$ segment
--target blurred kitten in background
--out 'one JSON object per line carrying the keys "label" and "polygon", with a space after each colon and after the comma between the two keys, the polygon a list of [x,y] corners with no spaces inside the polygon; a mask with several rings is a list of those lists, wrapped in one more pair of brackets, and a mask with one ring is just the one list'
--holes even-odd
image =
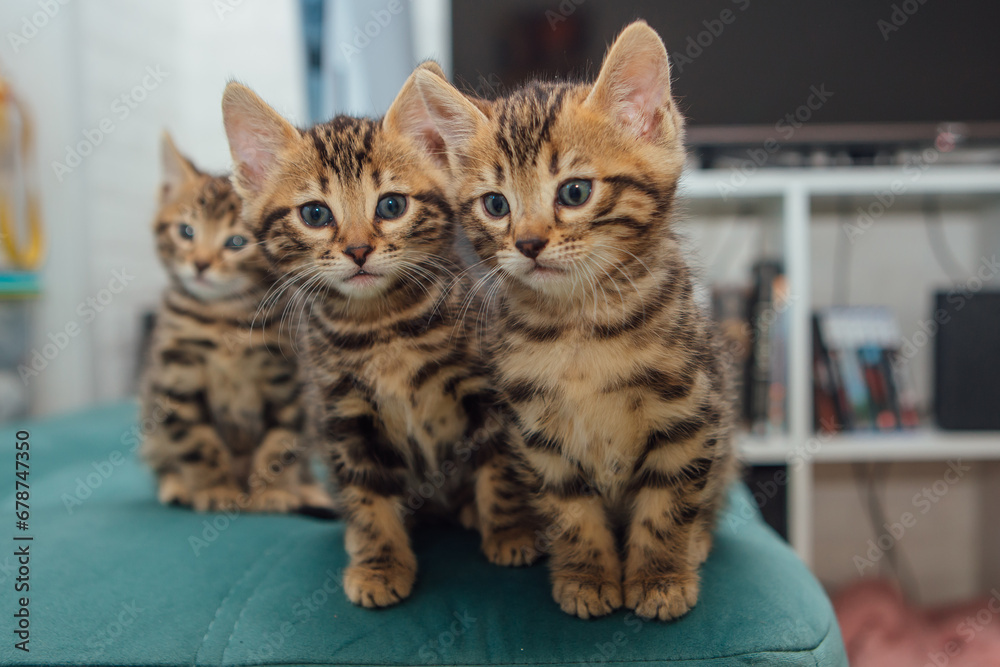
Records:
{"label": "blurred kitten in background", "polygon": [[287,308],[257,246],[240,219],[240,202],[227,177],[204,174],[179,152],[166,133],[162,143],[163,178],[154,229],[158,255],[170,278],[154,329],[141,391],[143,424],[148,430],[142,452],[158,478],[158,500],[206,511],[238,507],[242,510],[280,512],[331,506],[330,498],[310,477],[302,428],[301,387],[290,338],[291,330],[281,319]]}

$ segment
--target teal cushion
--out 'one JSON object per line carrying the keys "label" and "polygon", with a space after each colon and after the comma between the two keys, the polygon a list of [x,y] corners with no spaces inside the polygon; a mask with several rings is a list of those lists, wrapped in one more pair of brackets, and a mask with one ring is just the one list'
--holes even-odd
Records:
{"label": "teal cushion", "polygon": [[135,405],[123,405],[21,426],[30,432],[30,529],[15,531],[13,513],[13,427],[0,433],[8,472],[3,475],[4,532],[33,536],[30,546],[30,589],[29,596],[30,653],[15,649],[14,557],[0,555],[0,587],[3,591],[1,664],[45,665],[545,665],[669,663],[683,665],[847,665],[834,614],[825,593],[792,551],[761,521],[744,487],[736,487],[720,524],[715,547],[703,571],[703,588],[698,607],[676,623],[645,622],[625,610],[599,620],[584,621],[564,615],[551,600],[545,565],[524,569],[504,569],[489,565],[479,553],[476,535],[459,529],[429,528],[416,531],[415,545],[421,566],[412,598],[393,608],[375,612],[351,606],[341,592],[339,575],[346,562],[341,522],[296,516],[206,515],[156,504],[150,477],[135,458]]}

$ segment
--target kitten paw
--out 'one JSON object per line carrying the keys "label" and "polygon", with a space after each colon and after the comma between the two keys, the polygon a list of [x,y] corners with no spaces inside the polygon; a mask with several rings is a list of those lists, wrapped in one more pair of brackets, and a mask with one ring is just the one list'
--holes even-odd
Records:
{"label": "kitten paw", "polygon": [[335,504],[328,492],[320,484],[305,484],[298,488],[297,491],[302,506],[314,508],[335,509]]}
{"label": "kitten paw", "polygon": [[301,497],[296,493],[281,488],[272,488],[263,490],[252,495],[247,509],[254,512],[277,513],[288,513],[299,509],[303,503]]}
{"label": "kitten paw", "polygon": [[497,565],[517,567],[531,565],[542,555],[535,547],[536,536],[530,527],[514,527],[484,536],[482,543],[482,551],[490,562]]}
{"label": "kitten paw", "polygon": [[179,505],[190,506],[192,503],[192,494],[190,490],[181,480],[179,476],[168,474],[161,477],[159,481],[158,491],[157,495],[159,502],[165,505]]}
{"label": "kitten paw", "polygon": [[384,607],[396,604],[410,595],[415,579],[415,572],[402,566],[397,566],[387,569],[377,569],[352,565],[345,570],[343,580],[344,589],[348,598],[352,603],[368,608]]}
{"label": "kitten paw", "polygon": [[710,554],[712,547],[712,537],[710,533],[705,533],[697,538],[690,548],[690,561],[695,568],[700,567],[707,559]]}
{"label": "kitten paw", "polygon": [[461,507],[458,513],[458,521],[463,528],[470,530],[478,530],[479,526],[479,517],[475,502],[470,502]]}
{"label": "kitten paw", "polygon": [[622,606],[622,594],[620,582],[608,579],[601,580],[591,576],[567,576],[563,575],[554,577],[553,586],[553,597],[564,612],[585,619],[607,615]]}
{"label": "kitten paw", "polygon": [[229,486],[219,486],[196,491],[192,494],[191,505],[197,511],[204,512],[230,510],[236,507],[243,508],[241,502],[245,504],[245,493],[237,487]]}
{"label": "kitten paw", "polygon": [[696,573],[686,575],[644,576],[625,581],[625,606],[633,610],[639,617],[668,621],[682,616],[695,606],[699,593],[699,581]]}

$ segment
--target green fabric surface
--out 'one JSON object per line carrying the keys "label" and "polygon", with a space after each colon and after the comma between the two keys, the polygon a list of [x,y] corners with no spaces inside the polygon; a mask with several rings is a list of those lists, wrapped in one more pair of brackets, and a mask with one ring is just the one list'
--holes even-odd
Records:
{"label": "green fabric surface", "polygon": [[[847,665],[836,620],[824,591],[790,549],[761,521],[744,486],[735,487],[717,533],[716,545],[704,569],[699,606],[677,623],[646,622],[625,611],[587,622],[563,614],[551,600],[545,563],[524,569],[504,569],[488,564],[479,552],[475,534],[456,528],[418,529],[414,541],[421,568],[412,598],[381,612],[353,607],[340,590],[339,573],[346,563],[341,522],[296,516],[204,515],[156,504],[150,475],[137,461],[134,432],[135,408],[131,403],[40,422],[19,424],[31,433],[29,531],[14,529],[14,426],[0,430],[5,470],[2,487],[5,548],[0,553],[0,588],[2,592],[0,663],[7,665],[573,665]],[[30,535],[30,653],[15,650],[16,567],[14,534]]]}

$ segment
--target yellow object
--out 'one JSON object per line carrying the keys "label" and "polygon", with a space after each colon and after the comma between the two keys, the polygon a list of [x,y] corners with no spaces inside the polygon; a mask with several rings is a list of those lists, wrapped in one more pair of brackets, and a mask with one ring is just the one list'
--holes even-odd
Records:
{"label": "yellow object", "polygon": [[[43,260],[45,245],[39,200],[33,182],[33,134],[30,118],[6,81],[0,77],[0,161],[4,165],[6,173],[0,189],[0,243],[16,269],[29,270],[37,269]],[[19,184],[24,197],[24,209],[27,238],[21,241],[19,231],[21,227],[17,223],[17,205]],[[15,131],[20,124],[20,132]]]}

